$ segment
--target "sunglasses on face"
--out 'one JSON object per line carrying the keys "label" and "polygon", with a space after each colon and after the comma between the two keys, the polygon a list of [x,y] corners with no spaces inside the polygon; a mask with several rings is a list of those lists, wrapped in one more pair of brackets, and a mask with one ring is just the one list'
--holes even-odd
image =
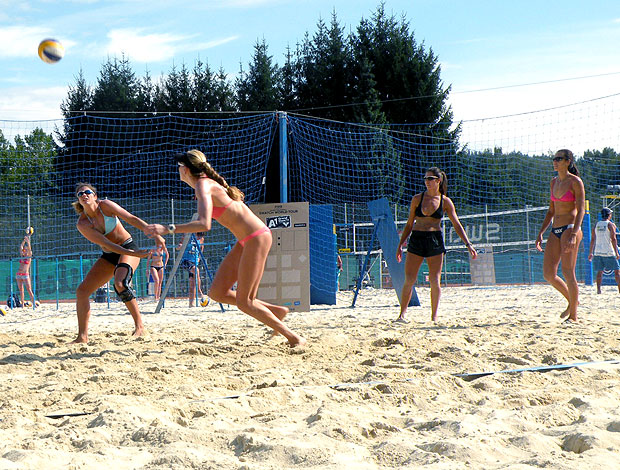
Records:
{"label": "sunglasses on face", "polygon": [[432,181],[440,179],[438,178],[440,177],[432,176],[425,176],[423,177],[424,181]]}
{"label": "sunglasses on face", "polygon": [[83,196],[86,195],[90,195],[95,193],[92,190],[88,189],[86,190],[85,190],[77,192],[77,196],[78,198]]}
{"label": "sunglasses on face", "polygon": [[555,157],[551,160],[553,160],[553,162],[558,162],[563,160],[567,160],[563,157]]}

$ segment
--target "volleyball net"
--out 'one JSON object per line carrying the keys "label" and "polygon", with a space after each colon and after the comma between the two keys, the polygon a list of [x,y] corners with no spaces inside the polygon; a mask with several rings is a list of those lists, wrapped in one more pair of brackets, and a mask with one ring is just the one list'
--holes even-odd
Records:
{"label": "volleyball net", "polygon": [[[617,202],[618,191],[608,189],[620,184],[620,127],[619,97],[614,97],[536,113],[464,122],[457,126],[438,123],[410,125],[374,125],[328,121],[296,114],[269,113],[205,118],[165,115],[137,118],[82,115],[63,120],[30,122],[0,121],[0,222],[4,228],[0,237],[0,299],[9,295],[26,226],[34,226],[32,241],[36,265],[36,285],[40,299],[72,298],[79,280],[101,253],[75,230],[76,215],[71,205],[78,180],[95,184],[99,197],[110,198],[147,222],[166,223],[189,221],[196,208],[192,190],[179,180],[172,154],[194,148],[202,150],[217,171],[246,194],[246,203],[278,202],[267,198],[268,187],[277,186],[290,202],[306,201],[314,205],[331,204],[339,251],[344,263],[339,287],[347,289],[362,275],[373,287],[388,287],[390,274],[384,272],[379,245],[372,246],[372,226],[366,202],[385,197],[390,203],[399,229],[407,218],[411,196],[424,190],[422,177],[426,169],[436,165],[448,174],[448,193],[471,240],[493,258],[496,283],[541,282],[541,255],[532,246],[549,202],[549,182],[554,175],[550,157],[560,147],[574,150],[594,221],[603,205]],[[472,270],[467,253],[447,219],[443,221],[447,250],[444,283],[472,284]],[[216,223],[205,240],[204,254],[213,272],[236,240]],[[135,282],[138,293],[146,296],[146,268],[140,266]],[[329,265],[334,257],[311,249],[310,258]],[[360,273],[361,259],[370,251],[373,256],[369,273]],[[141,247],[154,244],[135,229],[127,227]],[[179,255],[174,248],[181,239],[168,240],[171,259]],[[186,296],[187,283],[182,282],[171,295]],[[289,169],[285,179],[278,173],[284,161]],[[578,275],[583,281],[585,268],[578,263]]]}
{"label": "volleyball net", "polygon": [[[273,113],[228,118],[204,119],[170,116],[161,116],[146,118],[116,118],[81,116],[65,120],[33,122],[0,121],[0,222],[4,228],[0,241],[2,284],[0,288],[0,299],[4,299],[11,289],[19,258],[19,247],[28,226],[34,227],[32,244],[35,261],[31,268],[36,274],[33,278],[39,299],[73,299],[77,285],[100,254],[100,250],[78,233],[75,227],[77,216],[71,204],[75,199],[75,184],[86,181],[96,187],[99,198],[109,198],[147,222],[167,224],[189,221],[196,210],[193,190],[179,180],[178,167],[172,156],[178,152],[196,148],[208,155],[211,163],[232,184],[241,188],[249,204],[264,202],[267,165],[273,144],[276,121]],[[235,241],[229,232],[215,223],[204,246],[205,257],[216,267]],[[148,279],[144,260],[134,274],[134,286],[140,296],[146,295]],[[149,247],[155,244],[136,229],[124,224],[140,247]],[[180,255],[175,249],[181,238],[177,236],[168,239],[171,262]],[[174,286],[173,295],[186,296],[188,283],[183,279]],[[188,273],[180,271],[179,275],[187,277]]]}

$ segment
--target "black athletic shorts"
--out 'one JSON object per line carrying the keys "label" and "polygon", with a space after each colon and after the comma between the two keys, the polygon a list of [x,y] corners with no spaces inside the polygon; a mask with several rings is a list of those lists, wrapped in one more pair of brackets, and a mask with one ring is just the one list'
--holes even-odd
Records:
{"label": "black athletic shorts", "polygon": [[445,253],[446,252],[444,244],[442,232],[440,231],[412,231],[409,240],[407,251],[408,252],[425,258]]}
{"label": "black athletic shorts", "polygon": [[[103,252],[100,258],[105,260],[111,263],[115,266],[118,265],[119,261],[121,255],[117,253],[111,252]],[[123,248],[138,251],[139,249],[138,245],[134,242],[132,238],[129,239],[122,243],[121,245]]]}
{"label": "black athletic shorts", "polygon": [[195,265],[193,262],[188,259],[182,259],[181,264],[180,262],[180,267],[185,269],[189,272],[189,277],[192,278],[194,277],[193,270],[194,272]]}

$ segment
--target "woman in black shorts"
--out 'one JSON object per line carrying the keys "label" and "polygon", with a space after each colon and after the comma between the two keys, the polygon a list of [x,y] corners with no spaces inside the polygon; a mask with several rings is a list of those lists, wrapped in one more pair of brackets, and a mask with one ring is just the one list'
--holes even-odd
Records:
{"label": "woman in black shorts", "polygon": [[[149,251],[140,249],[122,224],[119,218],[137,228],[143,229],[147,226],[146,222],[130,213],[119,205],[109,200],[99,200],[94,186],[87,183],[77,183],[76,188],[76,200],[72,204],[78,214],[77,229],[87,239],[102,248],[103,254],[93,265],[76,291],[76,307],[78,319],[78,335],[73,343],[88,343],[88,325],[90,314],[90,295],[114,276],[114,289],[131,314],[135,324],[133,336],[141,336],[144,332],[141,316],[131,283],[133,273],[139,264],[141,258],[147,258]],[[164,239],[160,236],[156,236],[156,244],[165,245]]]}
{"label": "woman in black shorts", "polygon": [[436,321],[439,302],[441,293],[440,278],[445,250],[441,226],[441,221],[445,213],[451,221],[456,232],[466,245],[471,256],[475,259],[477,254],[457,216],[453,202],[445,195],[447,190],[447,178],[444,172],[435,166],[427,170],[424,179],[426,191],[415,195],[411,202],[408,220],[402,233],[396,255],[398,262],[402,260],[402,249],[409,236],[405,266],[405,280],[402,292],[400,315],[395,322],[408,323],[405,317],[419,269],[425,258],[429,268],[429,280],[431,288],[431,303],[432,311],[431,320]]}

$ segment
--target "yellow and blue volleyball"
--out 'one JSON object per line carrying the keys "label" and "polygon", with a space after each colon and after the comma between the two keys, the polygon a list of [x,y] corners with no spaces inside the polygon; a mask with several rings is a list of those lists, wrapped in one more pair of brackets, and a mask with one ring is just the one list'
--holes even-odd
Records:
{"label": "yellow and blue volleyball", "polygon": [[33,235],[34,231],[34,228],[30,226],[26,228],[26,235],[30,236]]}
{"label": "yellow and blue volleyball", "polygon": [[62,44],[58,41],[54,39],[45,39],[40,42],[38,49],[38,54],[41,59],[45,62],[50,64],[55,63],[62,59],[64,55],[64,48]]}

